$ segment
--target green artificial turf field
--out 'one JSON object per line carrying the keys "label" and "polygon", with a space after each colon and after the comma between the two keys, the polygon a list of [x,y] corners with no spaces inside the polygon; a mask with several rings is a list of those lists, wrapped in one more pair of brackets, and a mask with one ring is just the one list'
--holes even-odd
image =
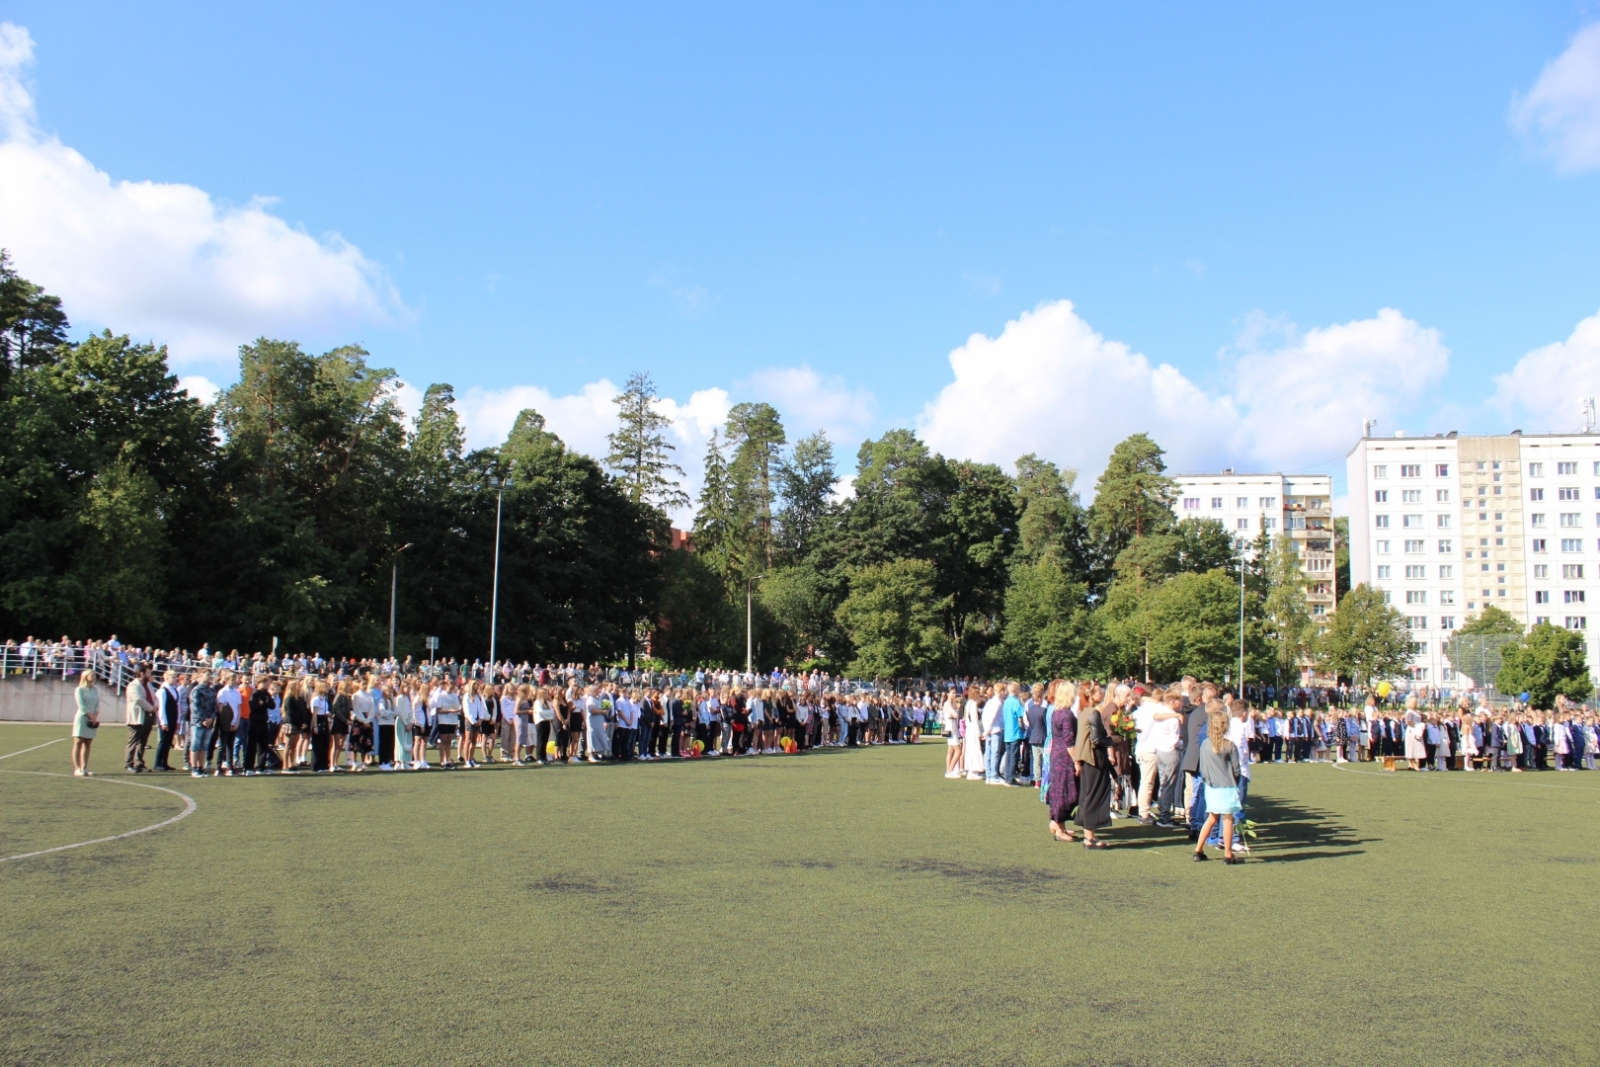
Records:
{"label": "green artificial turf field", "polygon": [[[1412,775],[1318,765],[1257,768],[1251,806],[1262,832],[1245,867],[1192,863],[1180,835],[1118,824],[1114,850],[1096,854],[1049,840],[1034,792],[942,779],[943,744],[722,762],[196,781],[180,774],[140,777],[194,797],[199,810],[174,825],[126,839],[0,864],[0,1063],[19,1064],[798,1064],[1592,1064],[1600,1060],[1595,939],[1600,774]],[[181,813],[179,797],[119,784],[121,728],[102,729],[93,781],[14,772],[68,771],[65,741],[0,762],[0,857],[128,831]],[[65,735],[63,726],[0,725],[0,756]]]}

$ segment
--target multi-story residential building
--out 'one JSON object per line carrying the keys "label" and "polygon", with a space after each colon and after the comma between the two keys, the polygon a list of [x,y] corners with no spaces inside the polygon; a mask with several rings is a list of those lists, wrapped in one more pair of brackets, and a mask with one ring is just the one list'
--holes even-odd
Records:
{"label": "multi-story residential building", "polygon": [[[1452,632],[1490,603],[1509,612],[1528,626],[1541,620],[1584,633],[1590,670],[1600,678],[1600,648],[1592,635],[1600,626],[1600,434],[1533,434],[1516,433],[1492,436],[1364,436],[1347,456],[1352,584],[1370,583],[1406,616],[1412,633],[1412,676],[1416,681],[1445,686],[1462,685],[1444,652]],[[1596,604],[1592,629],[1590,604]]]}
{"label": "multi-story residential building", "polygon": [[1332,481],[1329,475],[1269,474],[1241,474],[1228,470],[1214,474],[1177,475],[1174,479],[1180,489],[1172,507],[1178,518],[1218,519],[1235,538],[1252,543],[1263,531],[1273,537],[1287,536],[1295,543],[1308,581],[1307,595],[1310,612],[1318,618],[1332,613],[1335,603],[1332,498]]}

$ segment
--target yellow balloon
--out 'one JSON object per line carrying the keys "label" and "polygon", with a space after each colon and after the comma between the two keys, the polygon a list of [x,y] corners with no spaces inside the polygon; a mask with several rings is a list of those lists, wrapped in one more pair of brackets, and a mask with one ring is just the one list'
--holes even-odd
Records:
{"label": "yellow balloon", "polygon": [[703,752],[705,747],[703,742],[697,739],[694,743],[694,751],[698,753]]}
{"label": "yellow balloon", "polygon": [[551,756],[555,755],[557,747],[555,741],[548,741],[546,747],[546,753]]}
{"label": "yellow balloon", "polygon": [[1389,682],[1380,682],[1377,688],[1378,695],[1382,698],[1386,698],[1390,695],[1392,688]]}

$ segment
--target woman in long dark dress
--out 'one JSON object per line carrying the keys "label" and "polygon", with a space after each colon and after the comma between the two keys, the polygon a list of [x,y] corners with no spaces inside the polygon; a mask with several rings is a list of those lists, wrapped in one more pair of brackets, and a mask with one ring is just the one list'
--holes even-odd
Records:
{"label": "woman in long dark dress", "polygon": [[1078,802],[1077,768],[1072,758],[1072,751],[1077,739],[1077,719],[1075,709],[1077,690],[1072,682],[1057,681],[1051,699],[1051,739],[1047,801],[1050,819],[1049,825],[1053,838],[1063,841],[1076,841],[1075,835],[1064,827],[1073,814]]}
{"label": "woman in long dark dress", "polygon": [[1079,735],[1073,754],[1079,766],[1078,812],[1075,821],[1084,831],[1083,846],[1090,849],[1103,849],[1110,846],[1095,837],[1095,831],[1109,828],[1111,824],[1110,810],[1113,779],[1109,748],[1110,740],[1106,720],[1114,705],[1110,699],[1099,708],[1088,707],[1078,722]]}

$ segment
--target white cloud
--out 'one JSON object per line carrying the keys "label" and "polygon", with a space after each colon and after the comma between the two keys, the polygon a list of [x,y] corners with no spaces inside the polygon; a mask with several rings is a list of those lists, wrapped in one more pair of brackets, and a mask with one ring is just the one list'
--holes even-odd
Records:
{"label": "white cloud", "polygon": [[[1329,468],[1360,431],[1361,418],[1408,411],[1447,370],[1448,354],[1435,331],[1421,327],[1390,308],[1373,318],[1310,330],[1300,337],[1289,323],[1252,316],[1242,336],[1249,349],[1235,359],[1235,386],[1229,394],[1210,394],[1170,364],[1155,364],[1122,343],[1106,340],[1077,315],[1069,301],[1043,305],[1009,323],[997,339],[976,335],[949,356],[955,378],[919,416],[920,434],[941,453],[1006,464],[1032,451],[1080,472],[1079,485],[1088,496],[1114,444],[1131,434],[1144,431],[1166,450],[1169,469],[1200,472],[1226,466],[1289,470],[1305,464]],[[1256,345],[1272,332],[1283,338],[1277,347],[1263,350]]]}
{"label": "white cloud", "polygon": [[1090,492],[1113,444],[1132,433],[1149,432],[1181,466],[1208,465],[1226,452],[1216,446],[1238,422],[1230,400],[1211,397],[1169,364],[1152,365],[1146,357],[1097,334],[1065,300],[1043,305],[1009,323],[997,339],[975,334],[948,356],[955,377],[918,418],[919,433],[931,448],[944,454],[1009,465],[1022,454],[1035,452],[1082,473],[1078,483]]}
{"label": "white cloud", "polygon": [[819,430],[825,431],[835,446],[836,454],[850,454],[876,423],[877,399],[869,390],[850,387],[841,376],[822,376],[806,364],[799,367],[778,367],[763,369],[736,384],[735,393],[741,397],[770,403],[781,412],[790,443]]}
{"label": "white cloud", "polygon": [[1600,168],[1600,23],[1593,23],[1579,31],[1563,54],[1547,63],[1531,90],[1515,99],[1510,113],[1513,126],[1532,137],[1544,153],[1555,159],[1558,168],[1567,173]]}
{"label": "white cloud", "polygon": [[187,375],[179,379],[179,387],[187,392],[202,404],[211,404],[216,398],[220,391],[220,387],[215,383],[204,376],[196,375]]}
{"label": "white cloud", "polygon": [[[1331,468],[1359,435],[1363,419],[1373,416],[1386,425],[1402,416],[1413,418],[1427,391],[1445,377],[1450,357],[1436,330],[1423,328],[1394,309],[1384,308],[1375,317],[1310,330],[1297,337],[1292,325],[1279,324],[1287,342],[1271,351],[1251,347],[1235,363],[1233,398],[1242,415],[1236,438],[1240,454],[1283,469],[1296,469],[1308,464]],[[1292,425],[1285,417],[1293,412]]]}
{"label": "white cloud", "polygon": [[1581,400],[1587,397],[1600,397],[1600,313],[1581,320],[1567,339],[1538,348],[1521,357],[1509,373],[1496,377],[1496,391],[1490,403],[1511,420],[1527,415],[1530,432],[1574,430],[1582,427]]}
{"label": "white cloud", "polygon": [[257,199],[242,207],[219,206],[204,190],[183,184],[115,180],[76,151],[39,129],[23,71],[33,60],[33,42],[26,30],[6,22],[0,27],[0,232],[19,272],[61,296],[75,321],[166,342],[177,360],[230,359],[237,345],[261,334],[328,336],[361,324],[400,321],[408,312],[381,269],[337,233],[316,239],[269,212],[270,199]]}

